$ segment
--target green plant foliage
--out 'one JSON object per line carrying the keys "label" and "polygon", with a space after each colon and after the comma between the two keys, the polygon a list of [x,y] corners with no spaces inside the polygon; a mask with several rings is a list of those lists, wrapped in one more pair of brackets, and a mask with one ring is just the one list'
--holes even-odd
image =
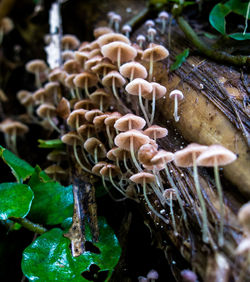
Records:
{"label": "green plant foliage", "polygon": [[34,197],[34,195],[31,189],[28,185],[17,183],[1,183],[0,186],[0,219],[2,220],[6,220],[11,217],[22,218],[26,216],[29,213],[32,201]]}
{"label": "green plant foliage", "polygon": [[73,198],[72,187],[71,185],[66,187],[62,186],[60,183],[53,181],[37,166],[35,170],[28,183],[34,192],[35,198],[32,204],[31,210],[29,215],[31,219],[37,222],[51,225],[56,224],[60,224],[66,218],[72,216],[73,212]]}
{"label": "green plant foliage", "polygon": [[22,182],[24,181],[32,175],[34,171],[34,168],[26,162],[23,160],[19,158],[14,154],[8,150],[1,146],[0,147],[0,156],[3,160],[11,169],[13,174],[16,178],[18,182]]}
{"label": "green plant foliage", "polygon": [[186,49],[181,53],[175,57],[175,62],[171,65],[170,70],[173,71],[179,68],[189,55],[189,50],[188,48]]}
{"label": "green plant foliage", "polygon": [[[49,231],[39,237],[29,246],[25,250],[23,254],[22,265],[22,270],[25,276],[31,280],[46,281],[87,281],[81,275],[82,272],[88,270],[91,264],[95,263],[103,270],[109,270],[109,276],[111,275],[112,271],[119,259],[121,251],[118,241],[112,229],[107,224],[104,218],[99,218],[100,236],[99,242],[95,244],[100,250],[100,254],[92,253],[88,251],[78,257],[72,257],[69,246],[70,242],[67,238],[63,237],[63,231],[57,228]],[[86,228],[86,236],[89,241],[91,237],[89,228]]]}
{"label": "green plant foliage", "polygon": [[59,139],[48,140],[44,140],[38,139],[39,144],[38,147],[40,148],[57,149],[61,149],[65,148],[65,146],[63,142]]}
{"label": "green plant foliage", "polygon": [[239,33],[227,34],[226,29],[226,16],[230,14],[232,12],[242,16],[247,17],[247,19],[250,19],[250,15],[248,13],[247,15],[248,7],[248,3],[244,2],[240,0],[230,0],[225,3],[220,3],[216,4],[210,13],[209,18],[210,24],[219,32],[224,35],[226,35],[234,39],[239,40],[243,40],[250,39],[250,33]]}

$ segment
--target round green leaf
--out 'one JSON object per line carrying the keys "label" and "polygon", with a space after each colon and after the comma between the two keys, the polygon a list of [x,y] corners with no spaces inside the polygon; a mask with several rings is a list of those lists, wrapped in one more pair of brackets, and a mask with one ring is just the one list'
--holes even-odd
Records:
{"label": "round green leaf", "polygon": [[[91,264],[96,264],[103,270],[109,270],[109,276],[111,275],[112,271],[119,259],[121,251],[118,241],[112,229],[107,224],[104,218],[99,218],[100,236],[99,242],[95,244],[100,250],[100,254],[92,253],[88,251],[77,257],[72,257],[69,246],[70,242],[67,238],[63,237],[63,231],[60,229],[53,229],[45,233],[39,237],[29,246],[25,250],[23,254],[22,265],[22,270],[25,276],[31,280],[46,281],[86,281],[81,275],[81,273],[88,270]],[[88,227],[86,233],[86,237],[91,237],[90,232]]]}
{"label": "round green leaf", "polygon": [[22,218],[26,216],[30,210],[31,204],[34,197],[33,191],[31,189],[28,185],[16,183],[1,183],[0,186],[0,218],[1,220],[5,220],[11,217]]}
{"label": "round green leaf", "polygon": [[228,7],[221,3],[215,5],[211,12],[210,11],[209,20],[211,25],[218,31],[222,34],[225,35],[226,33],[226,23],[225,18],[231,11],[232,10]]}

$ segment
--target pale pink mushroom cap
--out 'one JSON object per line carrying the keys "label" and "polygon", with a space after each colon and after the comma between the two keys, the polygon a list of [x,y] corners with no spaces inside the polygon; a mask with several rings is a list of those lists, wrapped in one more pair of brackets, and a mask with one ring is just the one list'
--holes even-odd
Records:
{"label": "pale pink mushroom cap", "polygon": [[138,184],[148,183],[152,183],[155,182],[155,176],[153,174],[145,172],[142,172],[135,174],[130,177],[129,179],[134,182]]}
{"label": "pale pink mushroom cap", "polygon": [[119,70],[121,74],[125,77],[130,78],[131,76],[132,71],[133,73],[133,79],[137,78],[141,78],[145,79],[146,78],[148,74],[146,68],[141,64],[137,62],[130,62],[122,65]]}
{"label": "pale pink mushroom cap", "polygon": [[126,131],[131,129],[135,129],[140,130],[145,126],[146,122],[144,119],[136,115],[132,114],[126,114],[126,115],[120,118],[115,122],[114,126],[117,130],[122,131]]}

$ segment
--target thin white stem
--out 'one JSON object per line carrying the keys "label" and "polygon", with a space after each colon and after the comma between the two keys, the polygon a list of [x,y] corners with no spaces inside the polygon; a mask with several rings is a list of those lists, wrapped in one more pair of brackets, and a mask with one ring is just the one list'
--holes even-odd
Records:
{"label": "thin white stem", "polygon": [[164,34],[165,33],[166,25],[166,20],[164,19],[162,19],[162,25],[161,34]]}
{"label": "thin white stem", "polygon": [[98,147],[96,146],[94,150],[94,161],[96,165],[98,162],[98,154],[97,156],[98,151]]}
{"label": "thin white stem", "polygon": [[150,122],[151,126],[153,124],[155,113],[155,100],[156,102],[155,95],[155,90],[153,90],[152,105],[152,110]]}
{"label": "thin white stem", "polygon": [[112,90],[115,97],[119,102],[120,100],[117,93],[115,83],[115,77],[113,77],[112,80]]}
{"label": "thin white stem", "polygon": [[120,69],[121,61],[121,48],[118,48],[117,56],[117,60],[118,70]]}
{"label": "thin white stem", "polygon": [[106,131],[108,138],[109,147],[112,148],[113,144],[113,140],[110,132],[110,128],[109,125],[106,125]]}
{"label": "thin white stem", "polygon": [[90,163],[86,155],[83,147],[81,147],[81,151],[83,156],[86,163],[90,165]]}
{"label": "thin white stem", "polygon": [[178,236],[178,231],[177,231],[175,218],[173,208],[172,192],[170,192],[170,213],[172,221],[174,231],[174,235],[177,236]]}
{"label": "thin white stem", "polygon": [[133,172],[129,169],[126,158],[126,154],[124,152],[123,157],[124,166],[126,170],[126,171],[130,173],[131,174],[133,174]]}
{"label": "thin white stem", "polygon": [[89,169],[84,166],[80,160],[77,152],[76,141],[74,141],[73,148],[75,158],[80,167],[85,171],[89,173],[93,174],[93,172],[89,170]]}
{"label": "thin white stem", "polygon": [[103,111],[103,97],[101,94],[99,106],[100,111]]}
{"label": "thin white stem", "polygon": [[84,82],[85,93],[89,99],[90,96],[88,88],[88,79],[86,78]]}
{"label": "thin white stem", "polygon": [[149,64],[150,62],[149,69],[149,82],[153,81],[152,80],[153,74],[153,53],[151,53],[150,56],[150,60]]}
{"label": "thin white stem", "polygon": [[80,101],[81,97],[80,92],[78,87],[75,87],[76,95],[76,96]]}
{"label": "thin white stem", "polygon": [[173,117],[174,115],[175,122],[178,122],[180,118],[178,115],[178,100],[177,95],[175,95],[174,104],[174,112]]}
{"label": "thin white stem", "polygon": [[150,123],[146,112],[142,101],[141,89],[141,85],[139,85],[139,94],[138,92],[139,96],[138,94],[139,100],[139,104],[144,116],[148,126],[150,126]]}
{"label": "thin white stem", "polygon": [[37,89],[41,88],[42,86],[40,78],[40,74],[38,70],[36,71],[35,72],[35,82]]}
{"label": "thin white stem", "polygon": [[49,114],[49,112],[47,112],[47,119],[50,124],[53,128],[54,129],[59,133],[61,133],[60,129],[57,127],[51,118]]}
{"label": "thin white stem", "polygon": [[135,156],[134,147],[134,143],[133,136],[131,136],[130,139],[130,151],[132,159],[135,165],[135,166],[139,172],[143,170],[142,169],[138,163],[136,158]]}
{"label": "thin white stem", "polygon": [[115,188],[124,196],[127,197],[126,192],[115,184],[115,182],[113,181],[111,169],[109,169],[109,179],[111,183],[114,187]]}

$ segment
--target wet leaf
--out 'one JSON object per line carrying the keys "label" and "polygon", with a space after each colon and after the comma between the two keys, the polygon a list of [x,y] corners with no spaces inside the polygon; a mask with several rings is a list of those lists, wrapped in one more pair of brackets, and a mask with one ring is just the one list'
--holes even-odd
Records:
{"label": "wet leaf", "polygon": [[73,199],[72,186],[63,187],[60,183],[53,181],[37,166],[35,170],[28,183],[34,192],[35,198],[32,204],[30,215],[31,219],[36,222],[47,224],[58,224],[62,223],[64,219],[72,216],[73,212]]}
{"label": "wet leaf", "polygon": [[186,59],[189,55],[189,50],[188,48],[186,49],[181,53],[175,57],[175,62],[171,65],[170,70],[172,71],[178,69]]}
{"label": "wet leaf", "polygon": [[231,34],[228,36],[236,40],[245,40],[250,39],[250,33],[244,33],[246,34],[240,33],[235,33]]}
{"label": "wet leaf", "polygon": [[223,4],[222,3],[218,3],[220,4],[215,5],[211,12],[210,11],[209,20],[211,25],[218,31],[222,34],[225,35],[226,33],[226,22],[225,18],[231,11],[231,9]]}
{"label": "wet leaf", "polygon": [[41,148],[58,149],[63,149],[65,146],[63,142],[59,139],[48,140],[44,140],[38,139],[39,144],[38,147]]}
{"label": "wet leaf", "polygon": [[[69,246],[70,242],[67,238],[63,237],[63,231],[60,229],[53,229],[45,233],[39,237],[29,246],[25,250],[23,254],[22,265],[22,270],[25,276],[31,280],[46,281],[87,281],[80,275],[85,271],[89,270],[90,264],[97,264],[101,270],[109,270],[109,276],[111,275],[112,271],[119,259],[121,251],[118,241],[112,229],[107,224],[105,218],[99,218],[100,234],[100,241],[95,245],[100,249],[101,253],[99,254],[92,253],[88,251],[78,257],[72,257]],[[86,236],[91,239],[90,231],[88,227],[86,230]]]}
{"label": "wet leaf", "polygon": [[3,160],[11,169],[13,174],[16,178],[18,182],[21,182],[25,180],[30,177],[33,173],[34,172],[34,168],[26,162],[18,157],[14,154],[8,150],[1,146],[0,147],[0,156]]}
{"label": "wet leaf", "polygon": [[26,216],[29,213],[32,201],[34,197],[34,195],[31,189],[28,185],[16,183],[1,183],[0,186],[0,219],[2,220],[6,220],[11,217],[22,218]]}

